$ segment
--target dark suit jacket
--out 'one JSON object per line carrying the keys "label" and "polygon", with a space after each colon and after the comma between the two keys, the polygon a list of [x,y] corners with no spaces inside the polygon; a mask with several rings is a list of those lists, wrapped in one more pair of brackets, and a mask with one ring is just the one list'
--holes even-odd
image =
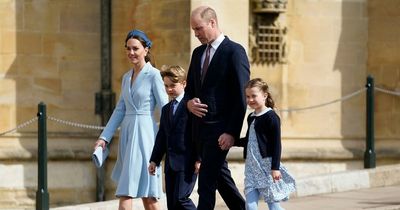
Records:
{"label": "dark suit jacket", "polygon": [[176,109],[175,114],[172,122],[171,120],[169,111],[172,103],[170,102],[163,107],[161,116],[160,121],[160,127],[156,137],[155,145],[154,145],[150,161],[152,161],[159,165],[165,153],[166,155],[166,166],[165,168],[166,172],[169,168],[175,171],[181,171],[185,170],[192,171],[194,170],[194,164],[196,159],[196,155],[195,148],[190,138],[190,130],[187,129],[188,117],[188,111],[186,107],[186,101],[183,99],[178,105]]}
{"label": "dark suit jacket", "polygon": [[244,48],[240,45],[232,41],[226,36],[213,56],[208,67],[207,73],[202,84],[200,80],[201,64],[201,58],[206,48],[206,45],[202,45],[196,48],[193,52],[187,79],[187,85],[185,91],[185,98],[189,100],[195,97],[200,98],[201,102],[208,105],[208,111],[205,117],[201,118],[192,115],[194,124],[194,130],[193,137],[196,138],[204,133],[202,129],[200,134],[196,134],[196,126],[207,124],[215,124],[213,131],[218,132],[217,136],[223,133],[231,134],[235,139],[239,137],[246,109],[246,104],[245,99],[244,88],[249,79],[250,73],[248,59]]}

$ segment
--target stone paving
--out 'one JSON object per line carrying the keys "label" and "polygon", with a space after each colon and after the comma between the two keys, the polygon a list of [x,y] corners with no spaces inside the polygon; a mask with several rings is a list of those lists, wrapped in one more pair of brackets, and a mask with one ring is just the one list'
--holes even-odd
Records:
{"label": "stone paving", "polygon": [[[283,202],[282,206],[287,210],[344,210],[372,209],[373,210],[395,210],[400,209],[400,164],[393,165],[378,167],[374,169],[367,169],[350,171],[327,174],[304,178],[297,180],[298,190],[288,202]],[[118,204],[117,200],[103,202],[86,204],[55,208],[51,210],[116,210]],[[227,208],[221,198],[218,195],[217,200],[216,210],[222,210]],[[134,209],[141,210],[143,208],[139,199],[134,200]],[[261,201],[259,209],[267,209],[266,205]],[[197,202],[197,194],[194,190],[192,197],[195,202]],[[161,200],[165,207],[165,199]],[[242,190],[241,184],[237,184]]]}

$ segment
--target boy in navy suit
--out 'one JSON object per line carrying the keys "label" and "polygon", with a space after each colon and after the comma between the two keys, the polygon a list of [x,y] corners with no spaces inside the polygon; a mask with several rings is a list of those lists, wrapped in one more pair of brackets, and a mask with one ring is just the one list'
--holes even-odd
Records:
{"label": "boy in navy suit", "polygon": [[184,98],[184,91],[186,84],[186,73],[184,69],[178,66],[169,66],[166,70],[161,72],[165,87],[171,101],[162,108],[162,112],[160,120],[160,126],[150,160],[150,164],[148,168],[150,174],[154,175],[157,166],[159,166],[164,154],[166,155],[165,162],[165,182],[167,198],[167,205],[168,209],[179,210],[196,210],[195,205],[189,197],[193,190],[199,169],[200,165],[199,159],[197,158],[195,146],[192,142],[190,133],[186,132],[191,127],[187,125],[188,121],[188,111],[186,107],[186,101]]}

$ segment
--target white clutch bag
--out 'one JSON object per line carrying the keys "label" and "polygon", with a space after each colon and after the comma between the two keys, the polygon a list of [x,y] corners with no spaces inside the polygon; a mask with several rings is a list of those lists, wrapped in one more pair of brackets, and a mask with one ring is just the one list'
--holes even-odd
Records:
{"label": "white clutch bag", "polygon": [[96,167],[98,168],[102,167],[103,163],[104,163],[109,153],[109,150],[107,146],[105,150],[104,151],[100,145],[99,147],[97,147],[95,151],[94,151],[92,155],[92,159]]}

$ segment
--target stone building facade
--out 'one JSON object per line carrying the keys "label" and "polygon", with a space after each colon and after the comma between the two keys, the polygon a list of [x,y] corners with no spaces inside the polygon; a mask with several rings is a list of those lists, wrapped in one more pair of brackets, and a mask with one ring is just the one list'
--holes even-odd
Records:
{"label": "stone building facade", "polygon": [[[238,42],[246,48],[252,61],[251,68],[251,77],[261,77],[269,83],[282,120],[283,159],[294,172],[306,168],[303,174],[322,173],[363,167],[366,128],[365,87],[367,75],[374,75],[376,86],[396,93],[400,92],[400,55],[396,52],[399,47],[400,2],[392,0],[194,0],[120,0],[111,2],[112,20],[112,53],[111,57],[112,87],[118,98],[122,74],[130,68],[123,49],[125,34],[134,27],[146,31],[154,43],[152,51],[157,66],[177,64],[187,69],[192,49],[199,45],[190,28],[189,21],[191,9],[204,4],[214,7],[219,15],[219,24],[225,35]],[[91,125],[101,125],[100,117],[95,114],[95,93],[101,89],[100,62],[100,10],[101,0],[1,0],[0,8],[0,134],[36,117],[38,102],[46,102],[48,115],[63,120]],[[51,206],[95,201],[96,171],[90,159],[92,146],[100,131],[72,126],[48,120],[48,182]],[[0,136],[0,207],[20,206],[29,208],[34,206],[37,181],[37,125],[36,121],[28,126]],[[377,165],[400,162],[400,96],[375,91],[375,126]],[[313,106],[340,99],[357,91],[362,92],[346,100],[315,108],[298,111],[294,109]],[[107,198],[113,198],[114,184],[107,180]],[[106,169],[109,178],[115,157],[111,156]],[[264,42],[260,35],[269,33],[272,38]],[[273,54],[260,54],[263,49]],[[232,151],[231,158],[239,157]],[[273,31],[260,31],[264,28]]]}

